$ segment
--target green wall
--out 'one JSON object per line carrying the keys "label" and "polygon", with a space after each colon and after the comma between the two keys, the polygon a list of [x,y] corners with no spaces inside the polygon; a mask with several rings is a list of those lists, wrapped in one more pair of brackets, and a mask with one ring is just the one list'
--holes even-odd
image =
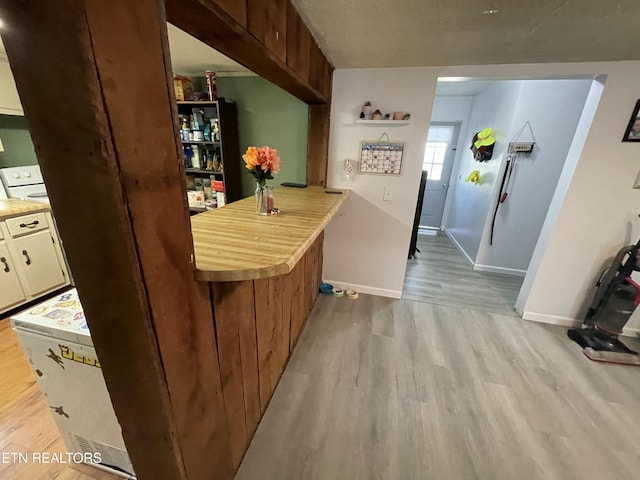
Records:
{"label": "green wall", "polygon": [[[219,96],[236,102],[238,111],[239,144],[241,153],[245,152],[248,146],[267,146],[277,149],[282,162],[281,170],[268,184],[276,186],[284,182],[306,183],[308,105],[261,77],[222,77],[217,80]],[[254,195],[255,187],[255,179],[243,168],[242,184],[244,196]]]}
{"label": "green wall", "polygon": [[25,118],[21,116],[5,115],[0,115],[0,138],[4,147],[4,151],[0,153],[0,168],[27,165],[36,165],[38,162]]}

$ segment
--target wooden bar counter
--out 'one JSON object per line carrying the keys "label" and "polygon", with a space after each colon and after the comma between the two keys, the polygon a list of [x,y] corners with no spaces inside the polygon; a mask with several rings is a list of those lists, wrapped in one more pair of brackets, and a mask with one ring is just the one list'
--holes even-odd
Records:
{"label": "wooden bar counter", "polygon": [[249,280],[290,273],[340,207],[349,193],[348,189],[341,194],[327,194],[323,187],[312,186],[305,188],[278,187],[275,191],[276,207],[281,210],[278,216],[257,216],[255,212],[255,199],[250,197],[228,205],[223,208],[192,217],[192,225],[196,262],[196,279],[208,281],[226,281]]}
{"label": "wooden bar counter", "polygon": [[237,470],[273,393],[317,297],[322,274],[324,228],[348,197],[348,189],[341,194],[327,194],[324,187],[311,186],[303,189],[280,187],[275,190],[275,203],[280,212],[277,216],[256,216],[255,199],[250,197],[228,205],[223,208],[191,217],[197,280],[207,281],[214,308],[215,330],[226,416],[229,428],[233,467]]}

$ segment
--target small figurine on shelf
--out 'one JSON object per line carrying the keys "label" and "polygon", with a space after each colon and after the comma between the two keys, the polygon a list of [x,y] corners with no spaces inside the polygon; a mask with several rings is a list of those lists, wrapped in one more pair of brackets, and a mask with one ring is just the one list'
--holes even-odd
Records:
{"label": "small figurine on shelf", "polygon": [[373,114],[373,120],[382,120],[382,114],[380,110],[378,108]]}
{"label": "small figurine on shelf", "polygon": [[365,120],[371,120],[373,117],[373,108],[371,102],[372,101],[365,101],[365,103],[363,107],[362,112],[361,118]]}

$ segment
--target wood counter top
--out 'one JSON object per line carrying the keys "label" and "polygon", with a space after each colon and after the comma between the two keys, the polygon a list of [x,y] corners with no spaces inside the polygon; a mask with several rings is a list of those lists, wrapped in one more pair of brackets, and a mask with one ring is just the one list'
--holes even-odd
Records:
{"label": "wood counter top", "polygon": [[10,199],[2,199],[0,202],[0,221],[9,218],[31,213],[51,210],[48,204],[28,200]]}
{"label": "wood counter top", "polygon": [[255,200],[254,196],[229,204],[222,208],[194,216],[191,220],[194,243],[196,268],[196,279],[203,281],[239,281],[270,277],[289,273],[339,209],[349,195],[349,190],[343,190],[343,194],[327,194],[324,187],[311,186],[304,188],[276,187],[275,192],[275,205],[281,212],[276,216],[257,216],[255,212]]}

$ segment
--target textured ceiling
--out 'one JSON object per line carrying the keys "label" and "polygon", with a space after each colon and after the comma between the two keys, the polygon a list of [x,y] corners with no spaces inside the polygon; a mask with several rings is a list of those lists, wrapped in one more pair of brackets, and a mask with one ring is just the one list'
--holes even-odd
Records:
{"label": "textured ceiling", "polygon": [[457,65],[547,62],[561,62],[640,59],[640,0],[358,0],[293,0],[324,52],[337,68]]}

